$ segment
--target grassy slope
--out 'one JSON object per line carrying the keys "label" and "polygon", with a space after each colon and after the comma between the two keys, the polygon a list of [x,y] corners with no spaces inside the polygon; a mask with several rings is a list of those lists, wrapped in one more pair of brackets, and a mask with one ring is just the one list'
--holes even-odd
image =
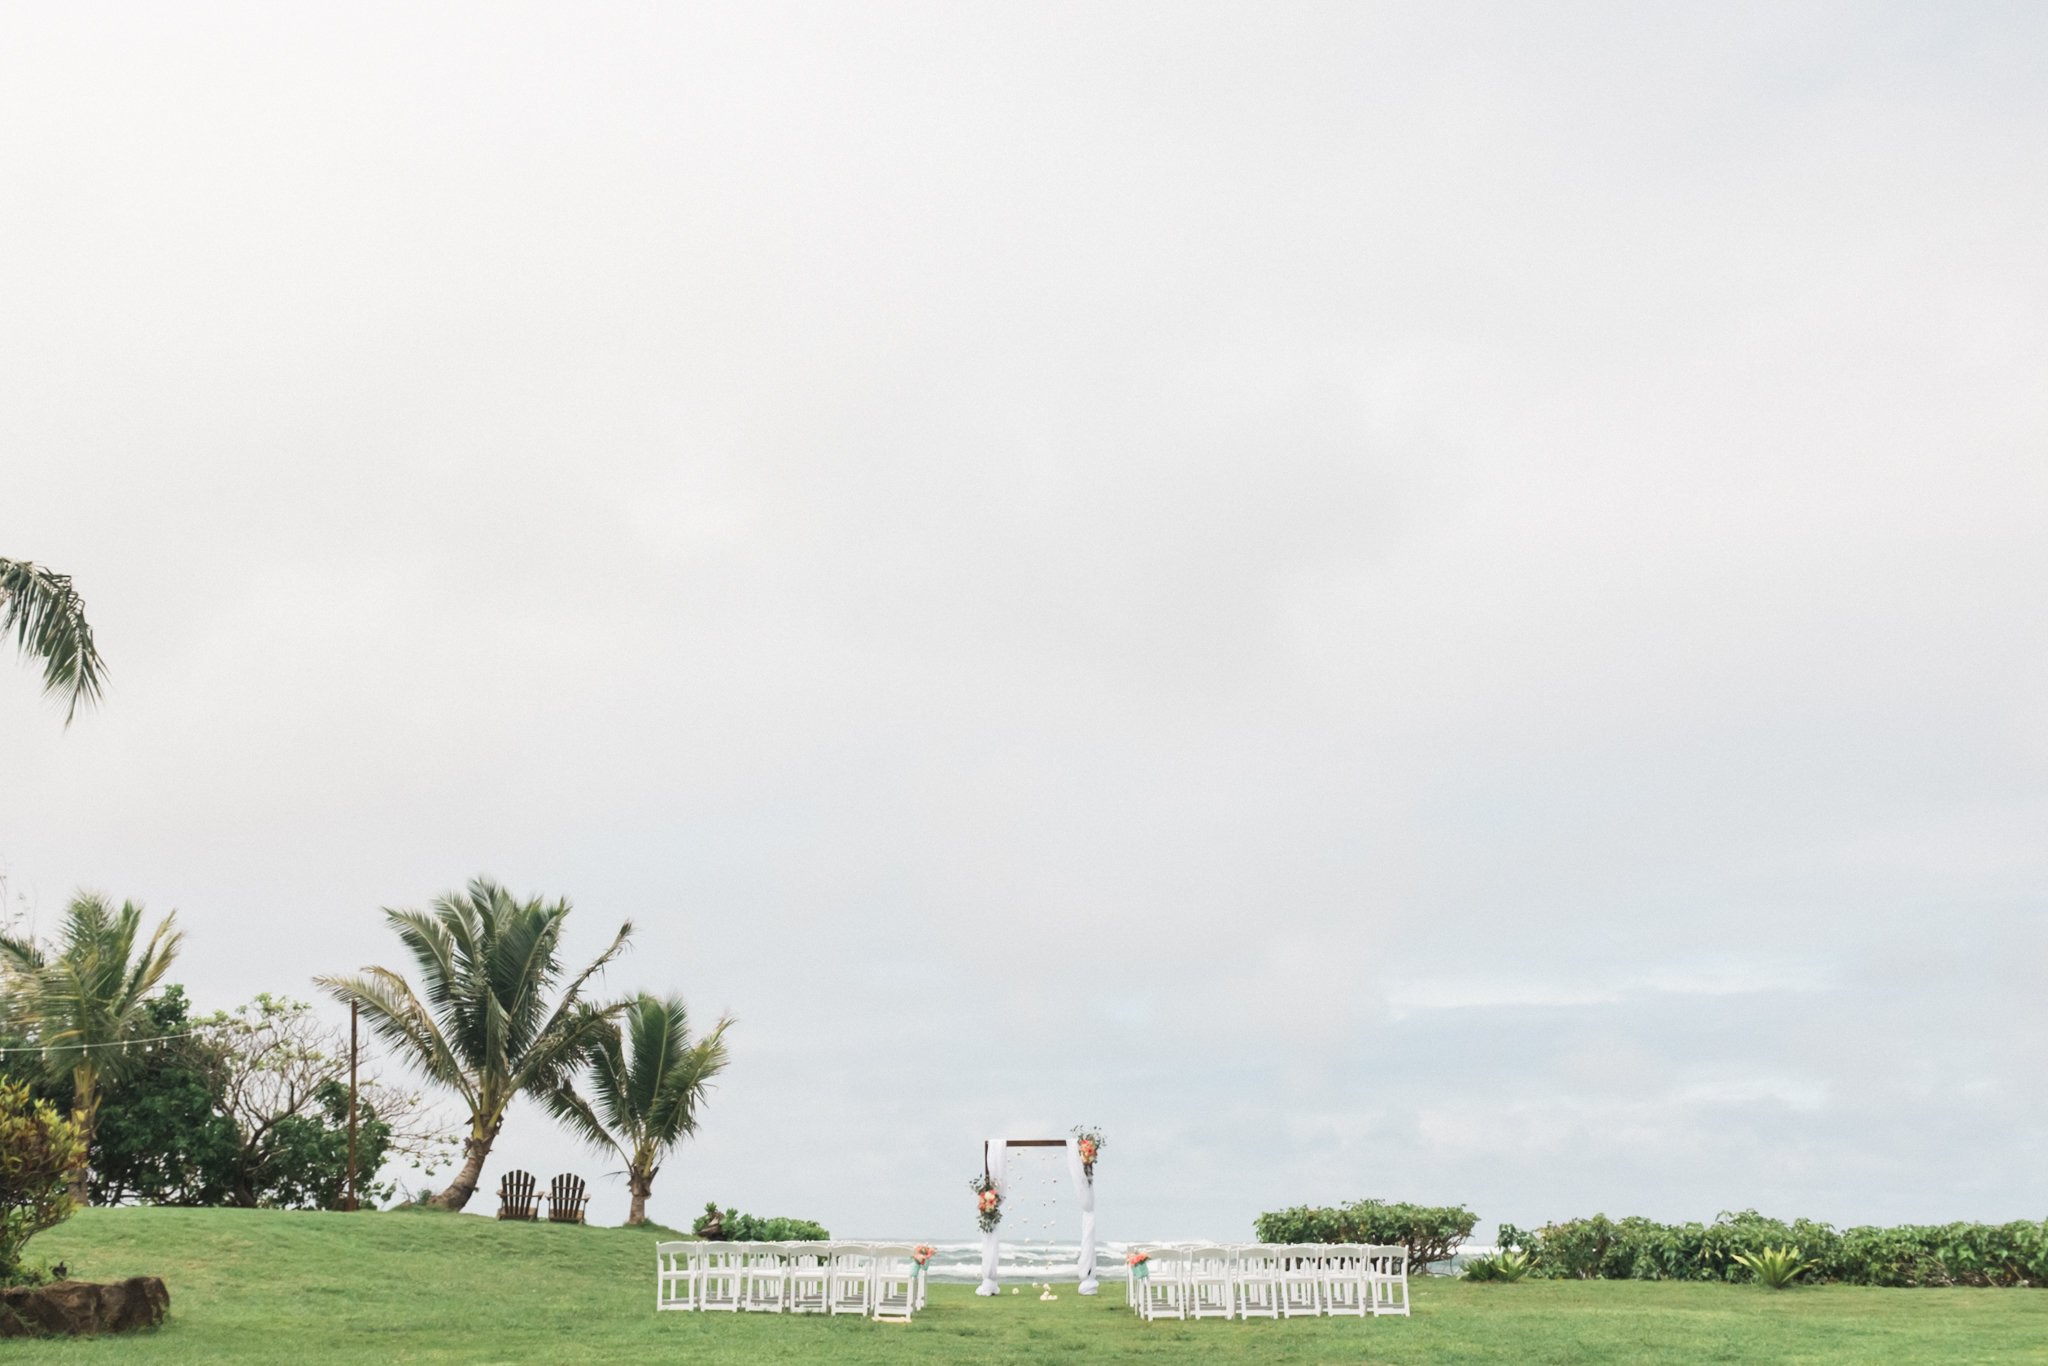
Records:
{"label": "grassy slope", "polygon": [[29,1348],[38,1360],[150,1362],[552,1362],[662,1359],[745,1362],[1024,1362],[1098,1360],[1265,1362],[2020,1361],[2048,1362],[2048,1291],[1808,1289],[1775,1294],[1748,1287],[1629,1283],[1418,1284],[1414,1319],[1142,1325],[1126,1311],[1120,1283],[1090,1301],[1063,1287],[1057,1303],[1040,1303],[1032,1293],[978,1301],[967,1286],[936,1285],[927,1310],[909,1327],[838,1318],[654,1312],[651,1234],[621,1230],[525,1225],[423,1213],[341,1215],[215,1210],[89,1210],[36,1241],[31,1252],[93,1280],[156,1273],[171,1285],[171,1323],[153,1335]]}

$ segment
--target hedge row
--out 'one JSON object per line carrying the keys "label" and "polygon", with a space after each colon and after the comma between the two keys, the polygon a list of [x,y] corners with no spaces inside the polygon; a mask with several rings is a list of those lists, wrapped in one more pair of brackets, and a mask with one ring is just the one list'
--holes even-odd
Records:
{"label": "hedge row", "polygon": [[820,1241],[830,1239],[829,1231],[813,1221],[779,1216],[762,1218],[729,1209],[721,1211],[715,1203],[707,1203],[706,1211],[692,1222],[692,1233],[711,1241],[761,1242]]}
{"label": "hedge row", "polygon": [[1431,1207],[1366,1199],[1331,1208],[1301,1206],[1259,1215],[1254,1226],[1258,1241],[1270,1243],[1364,1243],[1407,1246],[1412,1269],[1419,1273],[1431,1263],[1450,1259],[1470,1235],[1478,1216],[1462,1207]]}
{"label": "hedge row", "polygon": [[1768,1247],[1796,1246],[1814,1265],[1803,1280],[1890,1287],[1993,1286],[2048,1286],[2048,1222],[2019,1221],[2001,1225],[1957,1223],[1936,1226],[1854,1227],[1838,1231],[1828,1224],[1802,1219],[1786,1222],[1745,1211],[1720,1214],[1712,1224],[1667,1225],[1636,1217],[1613,1221],[1602,1215],[1557,1222],[1530,1232],[1502,1223],[1497,1242],[1528,1254],[1533,1275],[1558,1278],[1740,1281],[1751,1275],[1732,1258]]}

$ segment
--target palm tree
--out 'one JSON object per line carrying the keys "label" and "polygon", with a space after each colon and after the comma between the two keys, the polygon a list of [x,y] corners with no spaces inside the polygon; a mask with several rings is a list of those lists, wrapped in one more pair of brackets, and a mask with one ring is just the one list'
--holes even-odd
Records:
{"label": "palm tree", "polygon": [[643,994],[626,1004],[621,1022],[609,1025],[587,1050],[595,1108],[565,1083],[546,1098],[552,1112],[598,1148],[617,1152],[625,1162],[631,1199],[628,1226],[646,1223],[646,1203],[661,1162],[677,1144],[697,1131],[699,1111],[711,1082],[729,1063],[724,1034],[733,1022],[726,1016],[703,1039],[691,1039],[686,1008],[681,998]]}
{"label": "palm tree", "polygon": [[316,978],[336,999],[358,1006],[376,1034],[399,1050],[421,1074],[455,1092],[470,1108],[470,1131],[464,1145],[465,1161],[454,1179],[431,1203],[460,1211],[471,1198],[512,1099],[525,1092],[543,1096],[555,1091],[621,1006],[595,1007],[583,1000],[583,989],[625,946],[633,927],[627,921],[604,952],[570,979],[551,1008],[546,998],[562,976],[558,953],[569,901],[518,900],[490,879],[477,878],[464,891],[437,898],[429,912],[386,909],[385,916],[418,966],[420,990],[395,971],[373,965],[358,976]]}
{"label": "palm tree", "polygon": [[[0,935],[0,964],[14,988],[10,1005],[34,1031],[44,1064],[53,1076],[71,1075],[74,1120],[90,1152],[103,1092],[120,1077],[129,1058],[126,1045],[150,1023],[145,1003],[173,963],[183,938],[170,912],[139,947],[142,908],[129,901],[113,912],[104,896],[81,892],[69,902],[54,955],[26,937]],[[72,1196],[79,1205],[87,1203],[87,1163],[82,1161],[72,1174]]]}
{"label": "palm tree", "polygon": [[97,652],[82,602],[69,577],[30,562],[0,558],[0,635],[12,632],[21,651],[44,662],[44,691],[65,697],[67,727],[81,703],[91,705],[101,696],[105,667]]}

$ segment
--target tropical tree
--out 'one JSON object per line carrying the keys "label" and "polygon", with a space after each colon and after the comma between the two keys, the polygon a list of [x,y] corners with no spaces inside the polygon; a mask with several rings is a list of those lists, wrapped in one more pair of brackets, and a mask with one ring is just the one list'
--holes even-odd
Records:
{"label": "tropical tree", "polygon": [[712,1080],[724,1071],[730,1058],[723,1038],[733,1020],[724,1017],[701,1039],[692,1039],[686,1007],[680,998],[642,994],[625,1004],[621,1018],[607,1026],[588,1048],[591,1100],[586,1100],[565,1083],[545,1098],[552,1112],[600,1150],[615,1151],[624,1161],[631,1199],[628,1225],[646,1223],[646,1204],[656,1174],[669,1151],[697,1130],[700,1111]]}
{"label": "tropical tree", "polygon": [[[102,1098],[132,1062],[131,1041],[145,1032],[151,1018],[146,1002],[174,961],[182,940],[173,913],[167,914],[146,941],[141,940],[142,907],[125,901],[117,913],[101,895],[80,892],[68,903],[54,953],[26,937],[0,934],[0,965],[11,985],[9,1008],[32,1032],[46,1072],[54,1076],[69,1075],[72,1088],[72,1119],[89,1152]],[[71,1176],[71,1196],[78,1205],[88,1201],[87,1162],[83,1156]]]}
{"label": "tropical tree", "polygon": [[418,989],[400,973],[375,965],[352,977],[322,977],[315,980],[340,1001],[358,1006],[374,1033],[398,1050],[425,1078],[454,1092],[470,1110],[463,1162],[451,1184],[431,1201],[440,1208],[461,1210],[471,1198],[512,1099],[525,1092],[544,1098],[558,1088],[622,1005],[598,1006],[583,999],[586,984],[624,949],[633,927],[625,922],[604,952],[571,977],[550,1006],[548,998],[562,978],[559,941],[572,906],[566,901],[519,900],[490,879],[477,878],[463,891],[437,898],[428,912],[385,909],[386,920],[407,949],[420,975]]}
{"label": "tropical tree", "polygon": [[84,615],[84,605],[70,578],[28,561],[0,558],[0,636],[12,632],[21,651],[44,662],[44,693],[60,696],[66,703],[65,725],[69,725],[81,703],[91,705],[101,696],[105,667],[95,648],[92,631]]}

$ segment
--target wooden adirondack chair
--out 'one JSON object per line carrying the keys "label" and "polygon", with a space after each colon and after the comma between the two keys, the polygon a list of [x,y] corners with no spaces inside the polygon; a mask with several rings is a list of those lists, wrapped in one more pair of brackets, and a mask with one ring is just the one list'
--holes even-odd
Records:
{"label": "wooden adirondack chair", "polygon": [[581,1223],[585,1222],[585,1206],[587,1202],[586,1185],[582,1178],[571,1174],[561,1174],[552,1179],[548,1198],[548,1219],[552,1222]]}
{"label": "wooden adirondack chair", "polygon": [[521,1170],[511,1170],[502,1177],[499,1192],[500,1205],[496,1217],[501,1220],[507,1219],[533,1221],[539,1217],[536,1205],[536,1179],[531,1173]]}

